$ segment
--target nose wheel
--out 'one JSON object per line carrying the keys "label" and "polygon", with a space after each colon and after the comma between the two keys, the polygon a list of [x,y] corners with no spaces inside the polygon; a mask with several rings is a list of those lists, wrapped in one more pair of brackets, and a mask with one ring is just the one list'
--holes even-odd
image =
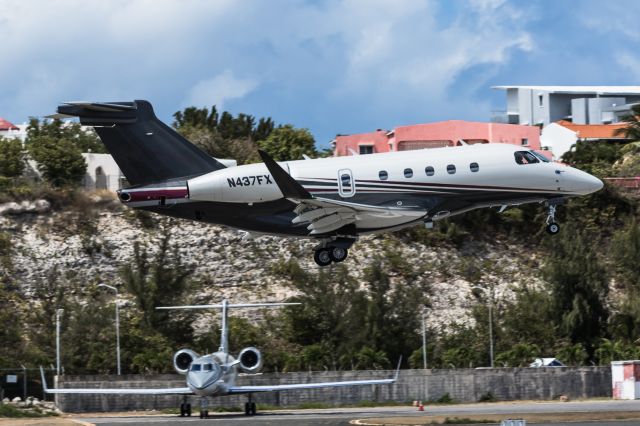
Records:
{"label": "nose wheel", "polygon": [[546,228],[546,232],[551,235],[554,235],[560,232],[560,225],[555,221],[556,205],[554,204],[548,204],[548,214],[546,222],[547,224]]}

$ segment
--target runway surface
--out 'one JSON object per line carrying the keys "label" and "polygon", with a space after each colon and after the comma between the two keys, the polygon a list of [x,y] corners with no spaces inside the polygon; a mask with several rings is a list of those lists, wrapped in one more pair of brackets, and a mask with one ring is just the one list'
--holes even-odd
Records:
{"label": "runway surface", "polygon": [[[143,425],[152,423],[158,425],[192,424],[196,423],[224,425],[234,425],[245,424],[286,426],[291,425],[309,426],[314,425],[348,425],[352,420],[360,419],[363,423],[394,422],[394,418],[403,418],[415,422],[427,423],[435,418],[450,417],[464,418],[497,415],[518,418],[518,414],[542,414],[546,416],[565,416],[569,413],[577,413],[575,421],[568,422],[561,418],[552,424],[543,420],[538,424],[529,420],[528,424],[549,425],[547,424],[577,426],[582,425],[623,426],[640,425],[640,420],[596,420],[606,413],[611,413],[610,419],[615,419],[617,415],[638,413],[636,419],[640,419],[640,401],[593,400],[572,402],[511,402],[430,406],[425,407],[425,412],[418,412],[415,407],[339,408],[316,410],[284,410],[259,412],[257,416],[247,417],[239,413],[214,413],[207,419],[199,419],[197,414],[190,418],[182,418],[172,415],[129,416],[125,413],[117,416],[109,416],[105,414],[93,416],[74,415],[75,420],[102,426]],[[586,421],[591,418],[595,421]]]}

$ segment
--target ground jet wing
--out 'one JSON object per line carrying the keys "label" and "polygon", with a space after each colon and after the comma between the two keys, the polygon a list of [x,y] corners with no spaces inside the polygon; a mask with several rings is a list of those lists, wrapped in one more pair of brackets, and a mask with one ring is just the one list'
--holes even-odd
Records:
{"label": "ground jet wing", "polygon": [[177,388],[95,388],[68,388],[48,389],[43,368],[40,366],[42,384],[45,393],[54,394],[127,394],[150,395],[190,395],[194,393],[187,387]]}
{"label": "ground jet wing", "polygon": [[339,387],[367,385],[393,384],[398,378],[402,357],[400,357],[394,377],[389,379],[365,380],[331,382],[309,383],[279,385],[239,386],[230,387],[228,391],[231,394],[236,394],[262,392],[289,390],[311,389],[327,387]]}

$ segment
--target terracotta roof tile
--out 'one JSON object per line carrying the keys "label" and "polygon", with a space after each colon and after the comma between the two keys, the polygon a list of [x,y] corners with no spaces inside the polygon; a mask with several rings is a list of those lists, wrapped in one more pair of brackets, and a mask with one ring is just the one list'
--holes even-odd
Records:
{"label": "terracotta roof tile", "polygon": [[556,123],[575,132],[576,132],[579,139],[626,139],[621,135],[615,135],[614,132],[618,129],[626,127],[625,123],[595,125],[591,124],[575,124],[571,122],[563,120],[561,120]]}
{"label": "terracotta roof tile", "polygon": [[0,131],[15,130],[19,130],[19,128],[10,122],[0,117]]}

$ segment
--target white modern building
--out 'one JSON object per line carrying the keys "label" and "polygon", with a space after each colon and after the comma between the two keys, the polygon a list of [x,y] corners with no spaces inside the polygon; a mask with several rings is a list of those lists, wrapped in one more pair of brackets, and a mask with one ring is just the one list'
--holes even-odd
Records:
{"label": "white modern building", "polygon": [[494,111],[492,121],[514,124],[533,125],[544,127],[552,123],[562,120],[570,121],[576,124],[609,124],[619,122],[621,117],[628,114],[632,106],[640,103],[640,86],[495,86],[491,88],[506,91],[507,111]]}
{"label": "white modern building", "polygon": [[124,177],[118,166],[113,158],[110,154],[90,153],[83,153],[82,155],[87,165],[86,175],[83,179],[83,185],[86,190],[108,190],[114,192],[121,188],[123,184]]}

